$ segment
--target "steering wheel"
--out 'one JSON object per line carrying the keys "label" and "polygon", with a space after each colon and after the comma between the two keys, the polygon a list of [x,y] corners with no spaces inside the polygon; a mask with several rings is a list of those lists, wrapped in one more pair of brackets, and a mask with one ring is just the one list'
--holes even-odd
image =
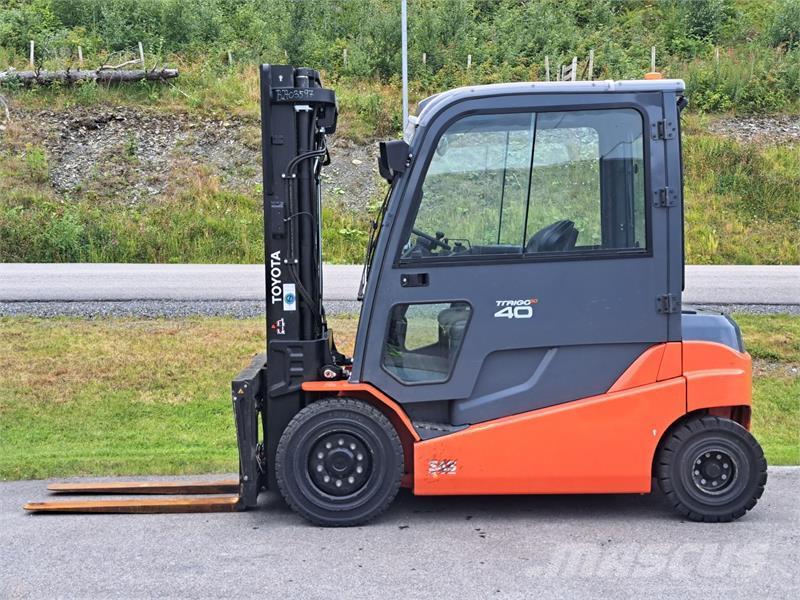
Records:
{"label": "steering wheel", "polygon": [[437,237],[433,236],[415,228],[412,228],[412,233],[421,238],[426,240],[435,246],[439,247],[443,250],[448,252],[452,250],[450,245],[443,241],[442,242],[443,235],[438,232],[436,233],[441,234]]}

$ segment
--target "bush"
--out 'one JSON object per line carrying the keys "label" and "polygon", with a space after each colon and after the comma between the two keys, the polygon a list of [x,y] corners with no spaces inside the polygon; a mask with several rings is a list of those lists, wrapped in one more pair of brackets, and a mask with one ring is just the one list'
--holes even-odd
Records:
{"label": "bush", "polygon": [[771,43],[775,46],[784,44],[790,48],[797,47],[800,43],[800,0],[779,0],[776,6],[772,22],[768,33]]}

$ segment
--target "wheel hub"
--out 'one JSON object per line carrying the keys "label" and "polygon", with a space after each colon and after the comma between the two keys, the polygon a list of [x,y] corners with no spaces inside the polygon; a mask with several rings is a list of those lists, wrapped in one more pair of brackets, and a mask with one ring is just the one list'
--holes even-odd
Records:
{"label": "wheel hub", "polygon": [[705,494],[716,495],[721,493],[729,487],[737,477],[736,463],[728,453],[718,448],[710,448],[698,454],[692,464],[692,479],[695,487]]}
{"label": "wheel hub", "polygon": [[328,494],[336,496],[346,496],[358,491],[367,481],[371,472],[371,465],[370,454],[367,447],[361,439],[352,434],[335,432],[324,435],[313,446],[308,458],[308,473],[313,483],[321,490]]}

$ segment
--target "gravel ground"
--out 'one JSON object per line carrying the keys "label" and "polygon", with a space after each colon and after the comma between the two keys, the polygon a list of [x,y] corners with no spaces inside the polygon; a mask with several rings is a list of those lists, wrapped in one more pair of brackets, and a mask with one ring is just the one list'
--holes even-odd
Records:
{"label": "gravel ground", "polygon": [[716,133],[720,133],[734,138],[741,142],[770,143],[792,143],[800,141],[800,116],[788,115],[770,115],[768,116],[748,116],[728,117],[716,120],[709,125],[709,131]]}
{"label": "gravel ground", "polygon": [[[259,301],[186,301],[164,300],[143,300],[138,301],[88,302],[67,302],[51,301],[29,302],[24,301],[0,302],[0,317],[15,316],[50,317],[59,317],[64,316],[93,318],[116,317],[173,318],[196,316],[228,316],[236,318],[250,318],[264,315],[264,303]],[[737,312],[752,314],[783,314],[800,315],[800,305],[741,304],[713,305],[695,304],[691,307],[715,310],[725,313]],[[325,302],[327,315],[358,314],[361,304],[355,301],[338,300]]]}
{"label": "gravel ground", "polygon": [[[173,318],[196,316],[228,316],[236,318],[250,318],[264,315],[264,303],[260,301],[231,301],[225,300],[211,301],[143,300],[137,301],[86,302],[52,302],[48,301],[38,302],[17,301],[13,302],[0,302],[0,317],[11,316],[55,317],[61,316],[95,318],[116,317]],[[325,303],[327,315],[352,314],[360,312],[360,303],[355,301],[329,301]]]}

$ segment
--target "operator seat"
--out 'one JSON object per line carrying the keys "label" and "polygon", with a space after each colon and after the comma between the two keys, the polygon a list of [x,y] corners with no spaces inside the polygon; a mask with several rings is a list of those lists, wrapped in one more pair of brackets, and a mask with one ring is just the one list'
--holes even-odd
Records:
{"label": "operator seat", "polygon": [[451,307],[443,310],[438,314],[439,332],[439,345],[446,354],[452,358],[452,354],[456,352],[459,347],[464,336],[469,318],[469,309],[467,305],[462,303],[454,303]]}
{"label": "operator seat", "polygon": [[570,220],[559,220],[543,228],[534,234],[528,241],[525,248],[526,253],[566,251],[574,249],[577,239],[579,233],[575,226],[574,222]]}

